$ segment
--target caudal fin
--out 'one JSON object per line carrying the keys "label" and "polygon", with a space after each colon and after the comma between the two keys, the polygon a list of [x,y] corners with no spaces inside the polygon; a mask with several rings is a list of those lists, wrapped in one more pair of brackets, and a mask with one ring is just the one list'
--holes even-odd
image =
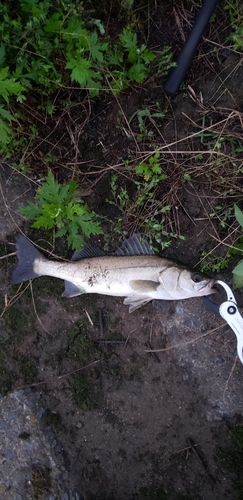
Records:
{"label": "caudal fin", "polygon": [[36,259],[43,259],[43,256],[34,246],[28,239],[21,235],[20,235],[16,243],[16,252],[18,259],[18,266],[14,271],[12,277],[12,281],[11,279],[12,284],[16,284],[24,282],[35,278],[42,275],[37,274],[34,270],[34,263]]}

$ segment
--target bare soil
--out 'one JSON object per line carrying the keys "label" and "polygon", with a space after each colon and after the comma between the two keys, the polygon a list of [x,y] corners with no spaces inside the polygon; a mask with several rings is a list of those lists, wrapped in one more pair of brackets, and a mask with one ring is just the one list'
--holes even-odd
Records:
{"label": "bare soil", "polygon": [[[61,298],[63,284],[55,279],[40,278],[22,294],[9,285],[11,273],[16,261],[14,255],[0,261],[2,297],[0,376],[1,393],[30,385],[41,390],[56,432],[67,455],[68,468],[73,488],[82,493],[87,500],[186,499],[210,500],[240,498],[232,482],[240,478],[219,459],[219,450],[231,445],[230,428],[235,425],[242,425],[243,400],[242,391],[242,365],[236,357],[236,338],[224,321],[208,310],[201,298],[182,301],[155,301],[130,314],[121,299],[98,296],[83,296],[69,300]],[[70,112],[57,109],[56,116],[40,129],[39,142],[29,155],[37,170],[45,175],[47,167],[43,160],[50,152],[59,159],[51,165],[60,183],[70,178],[71,166],[76,161],[76,173],[82,181],[83,196],[95,211],[107,216],[111,222],[104,223],[104,229],[112,234],[118,211],[108,203],[110,173],[119,170],[118,165],[132,154],[142,158],[151,151],[149,138],[137,144],[138,124],[131,121],[131,131],[126,124],[137,109],[166,110],[166,116],[157,129],[153,129],[153,141],[160,149],[163,167],[169,175],[161,197],[173,206],[168,229],[185,236],[187,240],[175,240],[163,255],[174,258],[193,268],[199,263],[203,252],[210,252],[222,238],[230,243],[229,227],[221,228],[219,216],[209,217],[220,204],[223,211],[234,199],[230,193],[230,183],[239,186],[238,198],[242,190],[242,178],[234,179],[234,165],[229,161],[208,176],[210,158],[205,154],[205,170],[194,161],[197,149],[208,151],[208,142],[213,139],[205,134],[203,146],[197,137],[188,140],[188,135],[208,126],[214,131],[229,130],[240,136],[243,105],[243,69],[238,55],[224,49],[221,43],[228,31],[210,25],[188,75],[187,88],[174,99],[166,97],[162,88],[164,78],[153,77],[141,87],[131,88],[118,97],[95,98],[92,103],[75,89],[71,98],[80,104]],[[42,245],[47,235],[32,230],[16,216],[16,209],[32,197],[37,179],[32,175],[27,177],[3,163],[0,170],[2,193],[0,209],[1,255],[14,252],[13,244],[19,227],[37,242]],[[176,53],[184,42],[175,24],[174,10],[166,4],[153,9],[150,18],[149,44],[158,50],[172,42]],[[137,229],[135,221],[128,218],[123,223],[123,230],[129,232]],[[220,278],[231,284],[231,274],[229,270],[220,274]],[[181,169],[190,173],[191,182],[182,182]],[[54,253],[67,256],[67,252],[60,243]],[[243,308],[243,291],[236,291],[238,302]],[[229,155],[229,144],[224,143],[225,156]],[[223,294],[217,296],[216,301],[224,300]],[[105,241],[96,239],[96,243],[102,246]]]}

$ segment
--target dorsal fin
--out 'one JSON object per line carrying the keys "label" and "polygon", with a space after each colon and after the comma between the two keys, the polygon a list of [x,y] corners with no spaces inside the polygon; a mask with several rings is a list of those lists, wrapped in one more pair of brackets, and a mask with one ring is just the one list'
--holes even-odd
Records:
{"label": "dorsal fin", "polygon": [[142,243],[141,239],[140,234],[134,234],[133,236],[123,242],[121,246],[114,252],[114,255],[119,256],[140,255],[154,255],[154,251],[151,248],[147,241],[143,241]]}
{"label": "dorsal fin", "polygon": [[[112,255],[119,256],[142,255],[154,255],[154,251],[151,248],[147,241],[142,242],[139,234],[136,234],[126,240],[124,240],[120,247]],[[107,255],[104,251],[90,244],[85,244],[80,252],[75,252],[70,260],[74,261],[78,261],[85,258],[93,258],[102,256]]]}
{"label": "dorsal fin", "polygon": [[75,252],[72,257],[71,260],[74,261],[78,261],[85,258],[93,258],[102,256],[107,255],[104,251],[90,244],[85,244],[81,251],[79,252]]}

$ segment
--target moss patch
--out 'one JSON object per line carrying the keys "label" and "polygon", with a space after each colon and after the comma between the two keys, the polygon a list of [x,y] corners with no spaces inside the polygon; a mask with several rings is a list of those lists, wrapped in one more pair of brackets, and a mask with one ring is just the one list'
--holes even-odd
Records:
{"label": "moss patch", "polygon": [[239,500],[243,500],[243,425],[239,425],[231,428],[229,434],[230,440],[230,444],[226,446],[220,446],[216,451],[216,459],[220,462],[225,473],[230,473],[232,476],[232,486],[236,494],[236,498]]}
{"label": "moss patch", "polygon": [[48,469],[40,467],[33,467],[32,470],[32,477],[30,483],[33,496],[34,500],[44,500],[51,487],[51,482],[50,473]]}
{"label": "moss patch", "polygon": [[80,368],[81,370],[73,374],[70,379],[70,385],[74,400],[78,407],[84,410],[92,410],[98,407],[102,404],[103,399],[101,375],[99,368],[91,367],[83,371],[82,368],[100,358],[100,352],[97,347],[97,345],[90,337],[88,330],[89,326],[87,321],[84,317],[76,322],[76,323],[69,333],[66,348],[67,355],[70,361],[75,364],[76,369]]}
{"label": "moss patch", "polygon": [[34,358],[30,358],[29,356],[21,356],[19,360],[18,361],[18,365],[21,376],[22,376],[25,383],[30,384],[37,380],[36,379],[38,373],[37,364]]}

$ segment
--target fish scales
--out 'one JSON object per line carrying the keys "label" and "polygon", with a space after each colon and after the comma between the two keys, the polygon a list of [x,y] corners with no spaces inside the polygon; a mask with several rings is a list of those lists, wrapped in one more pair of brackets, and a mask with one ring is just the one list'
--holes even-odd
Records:
{"label": "fish scales", "polygon": [[154,299],[165,300],[178,300],[206,295],[214,293],[213,285],[215,280],[193,271],[173,261],[154,255],[147,242],[142,242],[139,235],[135,235],[124,242],[114,255],[107,255],[101,250],[86,244],[80,253],[75,252],[71,262],[61,262],[48,259],[42,255],[28,239],[21,235],[16,242],[16,251],[18,259],[18,267],[13,271],[12,284],[21,283],[42,276],[48,276],[63,279],[65,283],[64,297],[73,297],[85,293],[99,293],[99,294],[125,297],[124,304],[129,304],[129,313]]}
{"label": "fish scales", "polygon": [[108,295],[119,296],[123,297],[134,290],[129,283],[135,280],[141,280],[141,270],[142,272],[142,279],[146,281],[150,280],[155,282],[159,282],[160,273],[174,263],[168,260],[155,256],[141,256],[136,257],[128,256],[107,256],[88,259],[87,258],[77,262],[61,263],[45,259],[37,259],[34,264],[34,270],[37,275],[46,275],[70,281],[74,283],[87,293],[104,293]]}

